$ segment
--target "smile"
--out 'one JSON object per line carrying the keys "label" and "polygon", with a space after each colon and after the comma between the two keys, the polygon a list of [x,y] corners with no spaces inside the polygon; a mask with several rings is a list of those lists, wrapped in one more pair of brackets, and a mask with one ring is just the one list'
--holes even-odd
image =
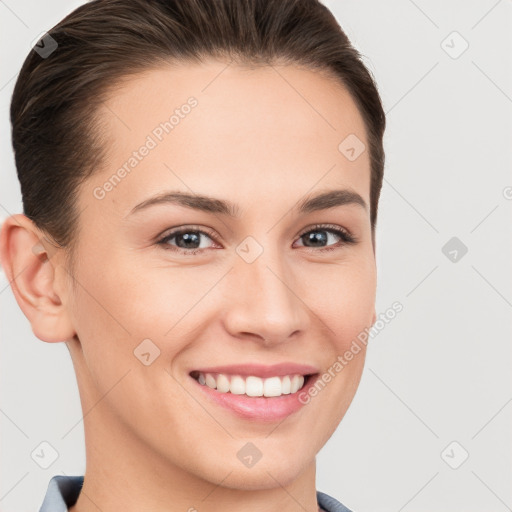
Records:
{"label": "smile", "polygon": [[251,365],[218,367],[191,371],[189,375],[200,401],[225,410],[240,419],[255,422],[275,423],[281,421],[305,408],[305,402],[300,400],[300,394],[308,392],[309,388],[314,386],[320,375],[316,368],[306,365],[284,364],[265,367],[258,365]]}
{"label": "smile", "polygon": [[250,375],[246,376],[238,375],[231,375],[220,373],[205,373],[196,371],[191,373],[191,376],[199,382],[202,386],[206,386],[220,393],[229,393],[237,395],[245,395],[251,397],[277,397],[292,394],[302,389],[309,375],[302,375],[298,374],[281,376],[273,376],[266,378]]}

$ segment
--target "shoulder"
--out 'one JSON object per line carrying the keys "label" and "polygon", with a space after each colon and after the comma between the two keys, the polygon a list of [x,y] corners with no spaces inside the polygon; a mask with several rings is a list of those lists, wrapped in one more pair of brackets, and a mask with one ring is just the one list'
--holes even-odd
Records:
{"label": "shoulder", "polygon": [[84,480],[84,476],[74,476],[54,475],[49,482],[46,494],[39,512],[67,512],[69,507],[73,506],[76,502],[80,493]]}
{"label": "shoulder", "polygon": [[317,501],[320,507],[327,512],[353,512],[345,506],[334,498],[323,492],[317,491]]}

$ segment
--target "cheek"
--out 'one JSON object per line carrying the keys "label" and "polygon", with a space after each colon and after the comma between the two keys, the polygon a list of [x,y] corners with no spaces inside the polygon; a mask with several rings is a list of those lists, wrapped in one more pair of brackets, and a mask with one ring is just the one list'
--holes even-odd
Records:
{"label": "cheek", "polygon": [[[215,318],[218,310],[219,290],[211,294],[207,293],[223,275],[224,270],[192,267],[186,269],[161,265],[144,265],[118,254],[110,254],[108,260],[95,254],[80,268],[77,280],[85,286],[78,286],[75,298],[74,317],[75,327],[82,346],[85,365],[84,372],[90,374],[99,395],[103,394],[129,370],[130,374],[122,387],[134,385],[134,389],[129,393],[130,401],[141,395],[155,397],[155,408],[158,404],[156,389],[166,389],[166,393],[180,393],[179,385],[168,381],[172,379],[168,372],[174,373],[173,363],[182,361],[180,357]],[[121,402],[114,404],[114,408],[121,407]]]}
{"label": "cheek", "polygon": [[319,266],[309,281],[314,284],[314,288],[304,288],[305,301],[323,323],[326,330],[325,334],[327,338],[333,341],[338,351],[345,350],[347,345],[350,345],[353,339],[357,338],[358,334],[371,326],[375,306],[376,288],[376,273],[375,266],[371,259],[366,260],[362,258],[357,264],[345,263],[334,265]]}
{"label": "cheek", "polygon": [[[103,413],[108,416],[114,411],[126,425],[130,424],[135,431],[142,433],[147,431],[148,414],[155,418],[155,429],[171,427],[177,429],[178,418],[170,412],[162,409],[162,397],[166,397],[166,404],[174,404],[169,410],[182,410],[186,395],[170,374],[173,361],[190,341],[185,331],[187,323],[180,321],[193,304],[187,297],[194,295],[175,271],[163,269],[143,269],[124,261],[119,257],[112,257],[111,265],[104,260],[101,273],[94,271],[95,265],[83,266],[77,279],[85,286],[79,286],[75,295],[74,318],[76,330],[81,343],[83,358],[82,377],[92,404],[100,401],[104,408]],[[132,410],[137,410],[141,414],[134,415]]]}
{"label": "cheek", "polygon": [[128,338],[135,340],[159,336],[167,332],[181,316],[186,313],[187,298],[194,295],[190,282],[184,282],[184,277],[178,269],[148,268],[120,256],[112,256],[109,260],[97,258],[82,266],[78,279],[85,286],[79,287],[76,302],[77,319],[80,326],[91,335]]}

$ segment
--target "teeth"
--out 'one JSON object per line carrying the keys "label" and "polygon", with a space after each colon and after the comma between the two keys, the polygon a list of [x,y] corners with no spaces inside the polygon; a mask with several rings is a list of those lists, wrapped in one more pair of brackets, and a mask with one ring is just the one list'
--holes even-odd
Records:
{"label": "teeth", "polygon": [[230,382],[226,375],[220,374],[219,374],[217,380],[216,378],[217,384],[217,390],[222,393],[227,393],[230,389]]}
{"label": "teeth", "polygon": [[267,397],[278,396],[282,395],[282,385],[280,377],[273,377],[271,378],[267,378],[263,383],[263,395]]}
{"label": "teeth", "polygon": [[210,374],[206,374],[205,379],[206,385],[211,388],[214,389],[218,386],[217,385],[215,378]]}
{"label": "teeth", "polygon": [[240,395],[244,394],[253,397],[277,397],[286,394],[294,393],[303,387],[305,379],[303,375],[289,375],[282,377],[277,376],[264,379],[254,376],[243,377],[238,375],[230,376],[222,374],[199,373],[197,380],[201,385],[205,385],[222,393],[230,392],[234,394]]}
{"label": "teeth", "polygon": [[245,394],[245,389],[246,387],[245,382],[243,378],[239,376],[235,376],[231,378],[230,388],[230,392],[234,394]]}
{"label": "teeth", "polygon": [[285,394],[290,394],[291,392],[291,380],[289,376],[286,376],[282,378],[282,393]]}
{"label": "teeth", "polygon": [[[246,388],[245,393],[246,395],[256,397],[263,396],[263,380],[258,377],[250,376],[246,378],[245,384]],[[221,374],[219,377],[223,376]]]}

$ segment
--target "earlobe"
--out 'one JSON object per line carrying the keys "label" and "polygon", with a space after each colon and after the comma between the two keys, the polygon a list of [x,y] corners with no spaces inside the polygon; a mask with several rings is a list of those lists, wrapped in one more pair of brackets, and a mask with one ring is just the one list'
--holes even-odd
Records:
{"label": "earlobe", "polygon": [[0,255],[1,263],[14,295],[18,304],[31,324],[32,330],[39,339],[48,342],[54,342],[65,341],[72,338],[75,333],[63,300],[56,291],[57,279],[55,260],[51,261],[58,251],[29,218],[22,214],[18,214],[9,217],[4,221],[0,234]]}
{"label": "earlobe", "polygon": [[372,321],[372,327],[375,323],[377,318],[376,310],[374,309]]}

